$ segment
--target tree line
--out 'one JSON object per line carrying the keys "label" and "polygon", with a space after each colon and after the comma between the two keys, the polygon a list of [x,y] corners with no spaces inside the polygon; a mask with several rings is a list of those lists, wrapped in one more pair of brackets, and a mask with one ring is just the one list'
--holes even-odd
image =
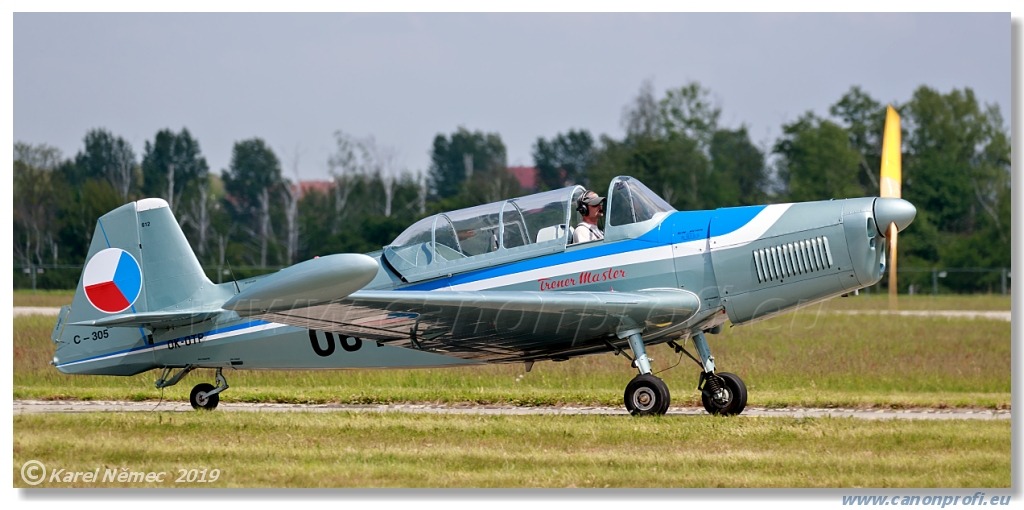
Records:
{"label": "tree line", "polygon": [[[496,201],[524,193],[507,169],[506,148],[499,135],[459,127],[450,134],[439,133],[432,141],[430,167],[423,172],[398,167],[396,150],[377,143],[373,137],[334,132],[334,147],[326,163],[332,185],[307,189],[286,175],[297,174],[298,156],[284,162],[262,138],[235,142],[229,165],[218,173],[211,171],[198,142],[186,128],[159,130],[139,154],[122,138],[101,127],[86,132],[81,150],[68,159],[50,145],[14,144],[14,260],[17,267],[82,265],[97,217],[131,200],[155,196],[166,199],[197,255],[215,281],[254,274],[333,252],[370,252],[384,246],[415,220],[436,212]],[[531,149],[540,191],[578,183],[602,192],[614,175],[634,175],[679,210],[877,195],[885,106],[855,85],[835,102],[826,117],[810,111],[781,126],[781,136],[768,148],[753,143],[745,126],[722,126],[721,107],[699,82],[690,82],[656,97],[652,83],[646,81],[622,110],[623,138],[595,137],[586,129],[569,129],[548,139],[539,136]],[[901,270],[1010,268],[1010,141],[999,107],[980,103],[970,88],[943,93],[921,85],[906,102],[894,105],[903,117],[903,196],[918,207],[918,217],[901,238]],[[960,293],[999,290],[999,273],[951,273],[942,286]],[[40,287],[74,288],[78,270],[38,275]],[[900,286],[931,286],[929,273],[901,277]],[[24,285],[24,275],[15,272],[16,285]]]}

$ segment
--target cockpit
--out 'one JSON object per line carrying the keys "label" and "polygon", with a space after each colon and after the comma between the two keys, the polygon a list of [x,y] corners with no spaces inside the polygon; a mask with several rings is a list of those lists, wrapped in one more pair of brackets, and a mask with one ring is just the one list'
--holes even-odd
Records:
{"label": "cockpit", "polygon": [[[580,220],[574,204],[586,189],[578,185],[429,216],[411,225],[384,249],[383,258],[406,282],[413,282],[528,258],[590,246],[572,244],[572,229]],[[636,179],[620,175],[611,181],[608,189],[605,234],[604,243],[640,236],[675,209]]]}

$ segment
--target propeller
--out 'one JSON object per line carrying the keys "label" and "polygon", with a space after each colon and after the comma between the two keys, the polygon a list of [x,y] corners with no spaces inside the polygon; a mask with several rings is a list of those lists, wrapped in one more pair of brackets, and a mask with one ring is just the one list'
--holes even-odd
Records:
{"label": "propeller", "polygon": [[[886,112],[886,117],[883,135],[882,154],[880,168],[880,198],[901,198],[901,139],[900,116],[890,104]],[[888,246],[890,275],[889,280],[889,304],[891,309],[895,309],[897,305],[897,239],[899,230],[906,226],[891,222],[885,228]]]}

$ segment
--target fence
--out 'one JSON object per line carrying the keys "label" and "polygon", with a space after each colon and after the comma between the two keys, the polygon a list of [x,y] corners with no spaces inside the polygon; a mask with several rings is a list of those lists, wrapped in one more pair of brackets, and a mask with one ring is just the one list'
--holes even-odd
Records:
{"label": "fence", "polygon": [[[898,269],[900,292],[907,294],[938,294],[971,292],[1008,294],[1011,289],[1010,285],[1011,273],[1009,268],[924,268],[902,267]],[[32,266],[14,265],[14,289],[72,289],[76,287],[82,270],[81,265],[36,265]],[[231,267],[223,266],[205,269],[208,277],[214,282],[220,283],[259,275],[277,271],[281,267],[272,267],[262,268],[250,266]],[[887,290],[887,277],[876,285],[866,288],[866,292],[882,292]]]}

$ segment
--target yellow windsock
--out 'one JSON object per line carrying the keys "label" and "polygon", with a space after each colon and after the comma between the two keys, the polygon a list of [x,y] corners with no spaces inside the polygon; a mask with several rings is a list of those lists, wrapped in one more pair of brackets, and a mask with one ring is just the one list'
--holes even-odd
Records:
{"label": "yellow windsock", "polygon": [[[886,113],[886,118],[883,136],[882,153],[880,169],[880,197],[901,198],[901,182],[902,178],[901,161],[901,140],[900,117],[894,108],[889,104]],[[895,224],[886,225],[887,231],[888,252],[890,257],[889,270],[889,304],[891,309],[895,309],[897,305],[897,240],[898,230]]]}

